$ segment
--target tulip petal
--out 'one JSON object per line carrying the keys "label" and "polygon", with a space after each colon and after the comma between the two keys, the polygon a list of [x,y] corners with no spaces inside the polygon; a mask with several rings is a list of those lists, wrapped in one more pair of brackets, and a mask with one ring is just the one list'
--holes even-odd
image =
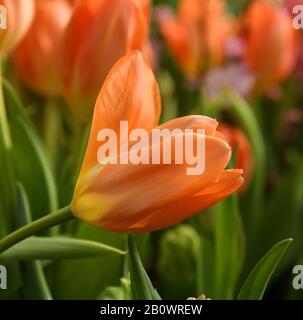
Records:
{"label": "tulip petal", "polygon": [[84,119],[91,114],[92,108],[101,86],[110,70],[117,60],[126,54],[134,50],[140,50],[147,41],[148,31],[148,2],[140,0],[117,0],[113,1],[103,0],[87,0],[79,2],[75,10],[67,30],[62,52],[62,76],[66,95],[71,105]]}
{"label": "tulip petal", "polygon": [[187,116],[174,119],[164,123],[158,126],[158,128],[163,129],[171,129],[169,130],[178,129],[182,129],[180,130],[189,129],[204,129],[205,131],[205,135],[214,136],[215,136],[218,123],[215,119],[210,118],[206,116],[194,115],[189,115],[191,116]]}
{"label": "tulip petal", "polygon": [[177,223],[193,215],[206,209],[216,203],[226,198],[239,188],[243,184],[242,170],[227,170],[222,173],[218,182],[193,195],[153,212],[139,222],[131,226],[129,226],[128,231],[136,232],[145,231],[152,231],[167,227]]}
{"label": "tulip petal", "polygon": [[[182,164],[174,164],[175,149],[170,139],[164,139],[161,144],[161,150],[168,150],[169,144],[171,147],[172,164],[145,164],[135,165],[130,163],[125,165],[117,164],[109,164],[103,167],[97,175],[93,174],[94,178],[88,183],[86,188],[78,188],[75,193],[73,203],[73,211],[76,216],[80,218],[96,225],[112,231],[119,231],[141,220],[152,212],[185,198],[217,182],[219,178],[230,158],[231,153],[229,145],[223,140],[213,137],[191,133],[194,140],[193,146],[197,146],[201,139],[205,139],[205,169],[202,174],[192,175],[188,175],[186,170],[189,165],[185,162]],[[154,150],[160,146],[152,145],[149,149],[151,155]]]}
{"label": "tulip petal", "polygon": [[64,0],[46,0],[42,1],[38,1],[36,5],[36,11],[34,19],[29,30],[14,52],[13,57],[17,73],[24,83],[31,88],[42,94],[50,96],[59,96],[62,92],[59,69],[60,49],[63,34],[72,13],[72,9],[69,3]]}
{"label": "tulip petal", "polygon": [[285,9],[279,5],[272,2],[262,0],[252,2],[244,18],[243,23],[244,37],[246,48],[245,53],[245,59],[247,64],[258,77],[257,87],[263,89],[267,89],[278,81],[282,80],[289,75],[293,68],[297,55],[297,31],[293,27],[291,18]]}
{"label": "tulip petal", "polygon": [[161,32],[171,51],[176,60],[180,63],[181,67],[187,72],[192,73],[196,65],[196,61],[193,60],[192,53],[192,46],[190,38],[188,32],[187,27],[177,20],[174,16],[160,13],[160,17],[159,20]]}
{"label": "tulip petal", "polygon": [[[101,129],[113,129],[119,138],[120,135],[120,121],[128,121],[128,126],[129,130],[140,128],[150,129],[158,123],[161,110],[161,105],[159,89],[151,69],[144,61],[140,52],[133,52],[120,59],[112,69],[102,87],[96,103],[88,146],[82,168],[83,172],[98,165],[97,158],[97,151],[100,146],[100,142],[96,142],[98,133]],[[121,140],[128,139],[125,135]]]}
{"label": "tulip petal", "polygon": [[0,0],[0,5],[2,5],[6,8],[7,12],[7,21],[8,27],[4,30],[0,30],[0,56],[5,56],[13,50],[18,43],[26,33],[30,27],[31,24],[34,17],[35,9],[35,1],[31,0],[18,0],[20,1],[12,0]]}

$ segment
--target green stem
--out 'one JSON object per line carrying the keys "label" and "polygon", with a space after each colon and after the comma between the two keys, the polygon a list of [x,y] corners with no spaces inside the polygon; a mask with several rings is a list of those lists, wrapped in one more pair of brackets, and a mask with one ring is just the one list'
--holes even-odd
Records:
{"label": "green stem", "polygon": [[11,139],[9,127],[7,117],[5,105],[5,102],[3,90],[3,75],[2,60],[0,57],[0,129],[2,132],[3,137],[6,149],[11,149],[12,144]]}
{"label": "green stem", "polygon": [[69,205],[53,213],[47,215],[20,228],[6,236],[0,242],[0,254],[2,253],[14,245],[27,238],[34,235],[39,232],[46,229],[62,223],[67,221],[73,219],[74,217],[71,212],[71,207]]}
{"label": "green stem", "polygon": [[58,138],[60,134],[60,123],[61,119],[60,118],[58,101],[54,99],[48,98],[46,103],[44,112],[44,133],[45,143],[53,166],[56,171],[57,165],[56,160],[57,162],[58,146]]}

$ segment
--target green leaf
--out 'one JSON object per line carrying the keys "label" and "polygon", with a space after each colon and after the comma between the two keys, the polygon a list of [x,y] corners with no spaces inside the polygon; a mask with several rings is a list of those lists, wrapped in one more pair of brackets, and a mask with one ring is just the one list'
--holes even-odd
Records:
{"label": "green leaf", "polygon": [[217,205],[217,209],[215,221],[215,280],[216,294],[213,298],[222,299],[232,299],[234,295],[234,290],[243,264],[245,251],[245,237],[238,205],[238,200],[236,195],[231,196]]}
{"label": "green leaf", "polygon": [[[85,259],[59,260],[51,264],[48,269],[48,277],[52,286],[52,290],[53,294],[56,299],[96,299],[102,290],[109,286],[117,286],[122,275],[123,255],[109,255],[101,257]],[[102,243],[124,250],[124,234],[113,233],[105,231],[92,225],[80,221],[76,221],[78,232],[73,234],[73,238],[82,239],[87,239]]]}
{"label": "green leaf", "polygon": [[[293,259],[297,251],[299,255],[302,251],[302,230],[301,223],[303,183],[303,161],[302,157],[298,157],[291,167],[281,178],[278,184],[269,198],[268,204],[266,208],[265,215],[261,230],[258,239],[259,256],[264,254],[264,248],[268,247],[281,239],[290,238],[295,238],[296,240],[279,266],[279,269],[288,265],[290,259]],[[272,226],[273,220],[275,224],[274,229]]]}
{"label": "green leaf", "polygon": [[234,91],[230,90],[226,92],[226,97],[230,104],[230,110],[247,136],[251,144],[253,152],[254,162],[254,173],[251,184],[245,195],[247,206],[245,209],[246,216],[251,220],[247,223],[250,229],[250,235],[255,234],[262,223],[264,208],[264,196],[266,165],[266,150],[261,129],[251,106],[238,94]]}
{"label": "green leaf", "polygon": [[239,293],[238,300],[260,300],[263,296],[270,279],[283,255],[284,255],[289,246],[293,239],[287,239],[282,241],[281,241],[272,247],[272,248],[257,264],[253,270],[252,270]]}
{"label": "green leaf", "polygon": [[4,252],[1,256],[1,260],[38,260],[73,259],[86,258],[110,255],[123,255],[124,252],[113,247],[96,242],[87,240],[74,239],[66,237],[31,237],[21,242]]}
{"label": "green leaf", "polygon": [[[23,291],[25,299],[32,299],[51,300],[52,298],[44,275],[42,265],[38,260],[34,262],[24,262],[20,263],[20,268],[21,272],[22,282]],[[30,209],[27,197],[24,189],[22,185],[18,184],[17,197],[17,207],[18,211],[17,220],[18,218],[17,225],[19,228],[23,225],[31,222],[31,218]]]}
{"label": "green leaf", "polygon": [[199,278],[202,278],[198,281],[201,281],[199,294],[205,294],[210,297],[215,297],[215,287],[214,289],[215,277],[214,273],[215,265],[215,247],[214,240],[210,237],[204,234],[201,234],[201,256],[202,254],[201,263],[201,274]]}
{"label": "green leaf", "polygon": [[22,184],[27,192],[34,220],[44,215],[57,209],[57,193],[54,178],[50,168],[49,162],[46,156],[45,151],[39,138],[13,88],[5,81],[4,88],[5,98],[13,145],[11,157],[12,157],[14,169],[16,177]]}
{"label": "green leaf", "polygon": [[131,286],[134,299],[141,300],[161,300],[161,298],[157,292],[154,288],[144,268],[140,259],[136,244],[132,235],[129,235],[128,239],[129,253],[129,265],[131,281]]}

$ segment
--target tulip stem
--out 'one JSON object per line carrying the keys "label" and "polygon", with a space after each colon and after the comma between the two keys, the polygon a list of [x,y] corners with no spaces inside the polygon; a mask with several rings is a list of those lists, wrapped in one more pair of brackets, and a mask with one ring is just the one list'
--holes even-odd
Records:
{"label": "tulip stem", "polygon": [[14,245],[25,239],[38,233],[39,232],[51,227],[58,225],[74,218],[71,211],[71,206],[69,205],[53,213],[47,215],[20,228],[9,234],[0,241],[0,254],[2,253]]}
{"label": "tulip stem", "polygon": [[4,144],[7,150],[11,149],[12,144],[11,140],[10,131],[8,123],[6,110],[5,106],[5,102],[3,90],[3,60],[0,56],[0,127],[1,133],[3,136]]}

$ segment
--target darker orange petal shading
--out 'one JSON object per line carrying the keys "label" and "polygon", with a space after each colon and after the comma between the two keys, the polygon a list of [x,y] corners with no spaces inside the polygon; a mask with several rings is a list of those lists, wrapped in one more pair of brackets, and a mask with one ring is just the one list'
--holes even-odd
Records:
{"label": "darker orange petal shading", "polygon": [[204,210],[218,202],[226,198],[238,189],[242,184],[244,180],[242,176],[242,170],[225,170],[220,177],[218,182],[191,196],[176,202],[151,213],[139,222],[133,225],[128,227],[128,231],[137,232],[148,231],[152,231],[168,227],[190,217],[191,216],[199,212]]}

